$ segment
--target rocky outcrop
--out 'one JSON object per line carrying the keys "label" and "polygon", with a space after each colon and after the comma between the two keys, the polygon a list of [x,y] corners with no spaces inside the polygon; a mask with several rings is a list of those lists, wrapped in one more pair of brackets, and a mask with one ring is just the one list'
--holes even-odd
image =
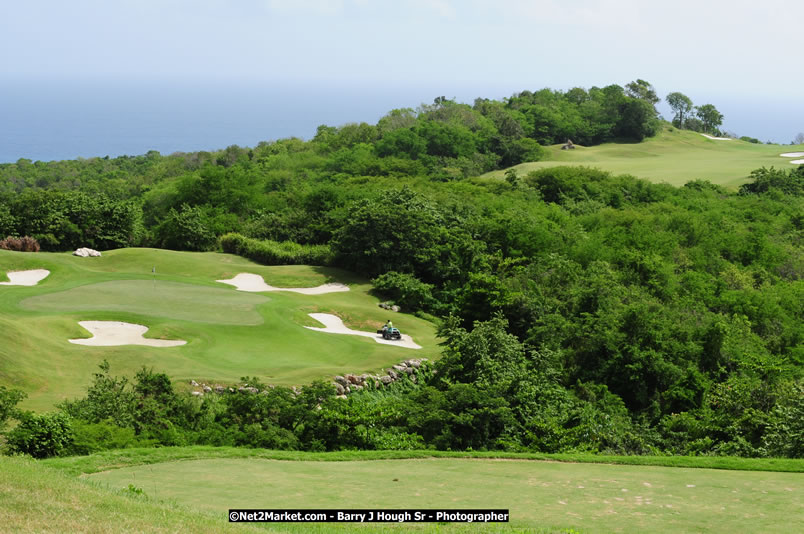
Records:
{"label": "rocky outcrop", "polygon": [[389,311],[395,312],[399,312],[400,311],[400,307],[398,305],[392,304],[388,302],[382,302],[378,304],[378,306]]}
{"label": "rocky outcrop", "polygon": [[74,256],[85,257],[100,257],[101,253],[96,250],[84,247],[76,249],[73,253]]}

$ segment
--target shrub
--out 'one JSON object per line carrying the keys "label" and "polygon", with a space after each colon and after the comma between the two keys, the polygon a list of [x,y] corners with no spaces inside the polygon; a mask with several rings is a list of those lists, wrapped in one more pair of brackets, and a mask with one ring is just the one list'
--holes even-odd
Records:
{"label": "shrub", "polygon": [[38,242],[35,238],[29,236],[25,236],[21,238],[9,236],[4,239],[0,240],[0,249],[23,252],[36,252],[40,251],[40,246]]}
{"label": "shrub", "polygon": [[332,253],[328,245],[303,245],[290,241],[276,242],[278,241],[252,239],[236,233],[230,233],[221,237],[220,242],[224,252],[236,254],[267,265],[282,265],[305,264],[326,266],[332,264]]}
{"label": "shrub", "polygon": [[8,419],[15,416],[17,412],[16,405],[27,396],[26,394],[20,390],[16,389],[8,389],[4,386],[0,386],[0,431],[2,431]]}
{"label": "shrub", "polygon": [[180,211],[171,208],[169,214],[157,227],[155,231],[157,243],[162,247],[177,250],[202,251],[211,249],[215,242],[215,236],[210,227],[208,218],[200,208],[183,205]]}
{"label": "shrub", "polygon": [[74,419],[71,424],[73,428],[73,440],[65,449],[65,454],[76,455],[86,455],[103,450],[153,446],[153,440],[139,439],[132,428],[122,428],[110,422],[90,423]]}
{"label": "shrub", "polygon": [[804,193],[804,172],[801,167],[786,171],[772,167],[769,169],[763,167],[753,171],[749,174],[753,181],[742,185],[738,191],[741,195],[766,193],[773,190],[777,190],[784,194],[800,196]]}
{"label": "shrub", "polygon": [[412,275],[393,271],[389,271],[372,280],[374,289],[391,299],[397,304],[409,311],[424,310],[430,310],[434,302],[431,292],[434,286],[433,285],[424,283]]}
{"label": "shrub", "polygon": [[20,424],[7,434],[8,446],[12,452],[28,454],[36,458],[44,458],[61,454],[73,441],[73,433],[69,417],[62,412],[40,414],[26,413],[19,416]]}

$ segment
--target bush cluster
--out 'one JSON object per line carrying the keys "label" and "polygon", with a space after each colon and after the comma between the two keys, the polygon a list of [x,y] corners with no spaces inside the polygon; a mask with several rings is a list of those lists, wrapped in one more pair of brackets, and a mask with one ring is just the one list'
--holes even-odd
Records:
{"label": "bush cluster", "polygon": [[260,240],[249,238],[237,233],[230,233],[220,237],[220,243],[224,252],[240,255],[266,265],[281,265],[304,264],[324,266],[331,265],[333,256],[329,245],[303,245],[289,241],[280,242],[269,240]]}
{"label": "bush cluster", "polygon": [[40,246],[37,240],[29,236],[25,236],[20,238],[18,237],[9,236],[4,239],[0,240],[0,249],[23,252],[40,252]]}

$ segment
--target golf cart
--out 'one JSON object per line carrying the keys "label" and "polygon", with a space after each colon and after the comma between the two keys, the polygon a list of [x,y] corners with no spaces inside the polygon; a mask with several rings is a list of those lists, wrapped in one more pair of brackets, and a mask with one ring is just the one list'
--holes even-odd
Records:
{"label": "golf cart", "polygon": [[397,328],[393,327],[390,328],[384,327],[376,332],[382,335],[383,339],[388,340],[401,340],[402,338],[401,332]]}

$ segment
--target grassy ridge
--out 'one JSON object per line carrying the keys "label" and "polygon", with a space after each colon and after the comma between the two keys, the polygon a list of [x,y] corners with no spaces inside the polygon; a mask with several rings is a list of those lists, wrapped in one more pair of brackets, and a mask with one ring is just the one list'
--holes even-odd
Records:
{"label": "grassy ridge", "polygon": [[651,466],[800,473],[804,472],[804,459],[754,459],[731,457],[651,456],[612,456],[585,454],[508,453],[502,452],[458,452],[427,450],[310,452],[222,447],[195,446],[191,447],[178,447],[131,449],[105,451],[86,456],[51,458],[41,462],[76,475],[95,473],[119,468],[177,461],[226,458],[235,459],[265,459],[295,461],[323,461],[346,462],[403,459],[431,459],[436,458],[469,459],[543,460],[570,463],[598,463],[643,466]]}
{"label": "grassy ridge", "polygon": [[[123,249],[106,252],[99,258],[78,258],[65,253],[20,253],[0,251],[0,271],[46,268],[52,273],[35,287],[0,286],[0,384],[23,389],[30,395],[23,407],[43,411],[64,399],[80,396],[103,358],[111,362],[113,374],[131,376],[143,365],[159,370],[179,381],[236,382],[243,376],[257,376],[269,383],[292,385],[347,372],[375,371],[409,357],[436,358],[439,352],[433,324],[403,313],[396,315],[393,321],[425,348],[415,351],[379,344],[364,338],[315,332],[302,328],[318,324],[306,315],[311,312],[336,313],[352,328],[367,330],[378,328],[388,317],[377,306],[378,300],[368,294],[370,283],[339,269],[303,266],[262,266],[234,255],[213,253],[188,253],[151,249]],[[147,337],[188,340],[188,345],[169,349],[135,346],[111,347],[85,347],[67,343],[68,339],[90,336],[77,322],[83,320],[116,320],[148,325]],[[214,280],[230,278],[241,271],[262,275],[268,283],[281,287],[309,287],[338,280],[349,285],[352,291],[314,296],[279,291],[262,295],[237,291]]]}
{"label": "grassy ridge", "polygon": [[[736,187],[746,182],[751,171],[763,167],[774,166],[789,169],[791,158],[779,157],[780,153],[804,150],[804,145],[790,146],[754,144],[738,140],[725,141],[708,139],[698,133],[667,127],[656,136],[636,144],[608,143],[592,147],[578,147],[574,150],[561,150],[559,145],[548,147],[548,156],[544,161],[523,163],[512,167],[521,176],[538,169],[560,165],[580,165],[598,168],[616,174],[629,174],[656,182],[665,182],[678,186],[692,180],[701,179],[729,187]],[[503,179],[506,169],[486,173],[483,178]]]}

